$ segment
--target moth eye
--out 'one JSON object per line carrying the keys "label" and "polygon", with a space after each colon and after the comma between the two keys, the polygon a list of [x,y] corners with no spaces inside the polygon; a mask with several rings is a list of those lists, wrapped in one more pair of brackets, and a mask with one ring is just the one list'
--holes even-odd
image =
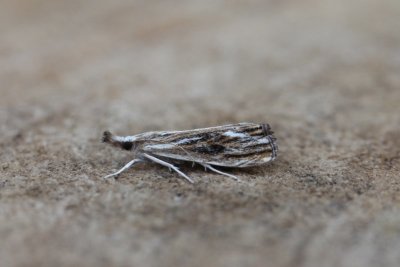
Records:
{"label": "moth eye", "polygon": [[133,146],[133,142],[123,142],[121,145],[123,149],[127,150],[131,150]]}

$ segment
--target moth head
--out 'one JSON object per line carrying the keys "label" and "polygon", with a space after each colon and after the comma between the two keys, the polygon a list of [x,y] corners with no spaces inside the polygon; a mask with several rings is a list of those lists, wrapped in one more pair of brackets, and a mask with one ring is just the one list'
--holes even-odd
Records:
{"label": "moth head", "polygon": [[103,132],[102,141],[104,143],[110,143],[112,140],[113,134],[109,131],[105,131]]}
{"label": "moth head", "polygon": [[136,146],[135,145],[136,138],[133,136],[125,136],[127,137],[113,135],[110,131],[106,131],[103,133],[102,142],[111,144],[112,145],[116,147],[118,147],[125,150],[131,150],[135,149]]}

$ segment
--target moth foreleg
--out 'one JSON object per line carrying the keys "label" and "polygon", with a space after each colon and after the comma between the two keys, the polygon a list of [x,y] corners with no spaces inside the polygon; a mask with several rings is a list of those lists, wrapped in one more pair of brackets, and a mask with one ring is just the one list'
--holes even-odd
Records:
{"label": "moth foreleg", "polygon": [[143,161],[142,159],[133,159],[124,166],[119,170],[116,172],[106,176],[103,178],[106,179],[112,177],[117,176],[124,171],[130,168],[131,167],[135,164],[140,162],[144,162]]}
{"label": "moth foreleg", "polygon": [[159,164],[167,167],[175,171],[182,176],[188,181],[191,183],[194,183],[194,181],[182,172],[175,166],[169,163],[155,157],[148,154],[143,154],[143,156],[152,161]]}
{"label": "moth foreleg", "polygon": [[208,169],[222,175],[228,176],[228,177],[232,178],[237,181],[240,181],[239,178],[235,176],[221,171],[216,169],[210,165],[208,164],[198,163],[201,165],[206,169]]}

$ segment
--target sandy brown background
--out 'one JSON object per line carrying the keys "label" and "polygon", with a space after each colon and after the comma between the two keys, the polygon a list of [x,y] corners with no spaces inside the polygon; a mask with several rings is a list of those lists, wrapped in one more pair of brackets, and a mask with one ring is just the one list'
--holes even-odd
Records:
{"label": "sandy brown background", "polygon": [[[0,266],[313,266],[400,266],[400,2],[396,0],[374,0],[196,1],[99,1],[9,0],[0,2],[0,259]],[[132,134],[152,130],[189,129],[244,121],[271,123],[280,146],[279,156],[274,165],[242,171],[233,170],[244,182],[240,184],[225,177],[204,172],[201,168],[182,168],[198,183],[191,185],[163,167],[151,164],[140,165],[124,174],[115,182],[104,182],[101,177],[120,167],[132,158],[130,154],[107,147],[99,142],[103,130],[108,129],[120,134]]]}

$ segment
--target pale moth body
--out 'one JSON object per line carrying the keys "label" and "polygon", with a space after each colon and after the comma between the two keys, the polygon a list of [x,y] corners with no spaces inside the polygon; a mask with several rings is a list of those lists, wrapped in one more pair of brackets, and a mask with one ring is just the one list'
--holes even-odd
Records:
{"label": "pale moth body", "polygon": [[227,167],[236,168],[251,167],[266,164],[272,161],[276,158],[278,149],[275,138],[269,124],[241,123],[235,124],[181,131],[167,131],[147,132],[131,136],[116,136],[107,131],[103,135],[103,142],[134,152],[135,158],[118,171],[107,176],[107,178],[116,176],[128,169],[135,164],[141,162],[154,162],[165,166],[175,171],[191,183],[194,181],[168,161],[181,161],[197,163],[214,172],[231,177],[237,180],[236,176],[221,171],[213,167]]}

